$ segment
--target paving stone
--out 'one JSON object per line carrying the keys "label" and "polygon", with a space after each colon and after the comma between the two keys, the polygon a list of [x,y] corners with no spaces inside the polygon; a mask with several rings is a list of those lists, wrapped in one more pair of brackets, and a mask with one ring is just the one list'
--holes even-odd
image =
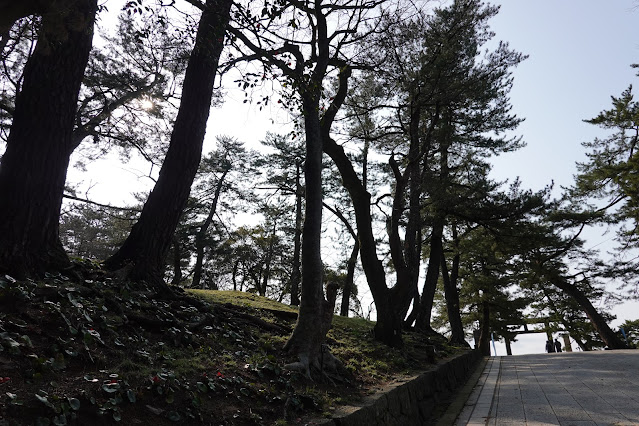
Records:
{"label": "paving stone", "polygon": [[[639,351],[604,351],[498,357],[501,374],[494,390],[487,386],[478,399],[485,402],[494,398],[491,392],[495,392],[493,405],[486,424],[495,425],[524,425],[528,426],[567,425],[639,425]],[[472,419],[480,424],[481,417]]]}

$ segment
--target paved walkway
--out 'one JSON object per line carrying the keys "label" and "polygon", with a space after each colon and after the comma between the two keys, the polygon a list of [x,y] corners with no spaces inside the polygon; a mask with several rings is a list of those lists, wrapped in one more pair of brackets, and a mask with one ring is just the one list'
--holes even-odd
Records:
{"label": "paved walkway", "polygon": [[560,425],[564,426],[609,425],[639,425],[639,350],[622,350],[529,355],[501,357],[491,357],[455,425]]}

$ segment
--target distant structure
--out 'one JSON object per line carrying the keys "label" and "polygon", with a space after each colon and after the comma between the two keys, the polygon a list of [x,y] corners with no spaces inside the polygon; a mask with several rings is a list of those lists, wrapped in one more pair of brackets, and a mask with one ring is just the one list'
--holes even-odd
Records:
{"label": "distant structure", "polygon": [[[526,334],[546,333],[547,340],[554,341],[553,330],[557,333],[557,330],[550,327],[550,319],[546,316],[541,318],[527,318],[525,324],[523,325],[524,329],[523,331],[512,331],[513,340],[516,335]],[[564,330],[559,330],[559,335],[563,339],[564,345],[563,351],[567,352],[572,352],[572,348],[568,331]],[[504,337],[507,355],[512,355],[511,343],[511,339]],[[531,324],[544,324],[544,327],[540,329],[529,329],[527,326]]]}

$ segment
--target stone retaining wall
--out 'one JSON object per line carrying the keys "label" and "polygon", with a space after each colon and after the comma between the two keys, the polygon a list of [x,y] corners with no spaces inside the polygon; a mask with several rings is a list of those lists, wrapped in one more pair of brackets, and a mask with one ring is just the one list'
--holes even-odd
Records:
{"label": "stone retaining wall", "polygon": [[458,356],[444,360],[432,370],[390,385],[385,390],[366,398],[359,405],[343,407],[337,410],[332,419],[319,423],[325,426],[414,426],[431,424],[436,406],[441,403],[446,402],[456,389],[465,383],[482,357],[478,350],[472,350]]}

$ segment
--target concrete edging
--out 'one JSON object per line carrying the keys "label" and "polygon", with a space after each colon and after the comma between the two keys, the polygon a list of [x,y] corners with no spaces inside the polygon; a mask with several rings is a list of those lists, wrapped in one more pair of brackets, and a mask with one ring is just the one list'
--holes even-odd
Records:
{"label": "concrete edging", "polygon": [[460,355],[444,360],[433,369],[420,374],[392,384],[384,390],[363,400],[361,404],[338,408],[332,418],[319,423],[324,426],[398,426],[428,424],[432,423],[435,410],[439,405],[449,400],[451,395],[472,375],[478,362],[483,358],[478,350],[471,350]]}

